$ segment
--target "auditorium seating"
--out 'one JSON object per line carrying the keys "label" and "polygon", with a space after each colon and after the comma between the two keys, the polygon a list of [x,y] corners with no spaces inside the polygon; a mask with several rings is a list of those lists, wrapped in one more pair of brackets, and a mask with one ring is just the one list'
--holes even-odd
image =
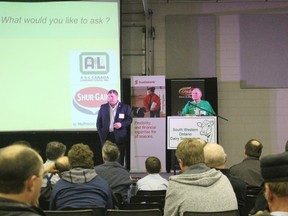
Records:
{"label": "auditorium seating", "polygon": [[106,216],[106,209],[103,207],[94,207],[96,208],[86,209],[78,209],[60,210],[44,210],[44,212],[46,215],[47,216]]}
{"label": "auditorium seating", "polygon": [[161,211],[158,209],[152,209],[134,210],[113,210],[108,209],[106,215],[109,216],[162,216]]}
{"label": "auditorium seating", "polygon": [[232,210],[230,211],[214,212],[184,212],[183,216],[239,216],[239,214],[238,210]]}
{"label": "auditorium seating", "polygon": [[154,202],[156,203],[124,203],[120,205],[119,209],[122,210],[135,210],[152,209],[158,209],[162,212],[163,209],[162,208],[161,204]]}
{"label": "auditorium seating", "polygon": [[248,216],[250,211],[254,208],[256,200],[256,197],[257,199],[259,193],[261,192],[263,188],[261,187],[252,186],[248,186],[247,189],[246,194],[246,198],[245,207],[244,207],[242,212],[240,213],[246,216]]}
{"label": "auditorium seating", "polygon": [[[92,209],[86,209],[84,210],[64,210],[66,211],[58,210],[46,210],[43,212],[47,215],[45,216],[94,216],[94,213]],[[104,216],[106,214],[102,215]]]}
{"label": "auditorium seating", "polygon": [[166,190],[140,190],[138,191],[137,191],[136,195],[139,196],[149,196],[158,195],[162,196],[161,195],[165,196],[166,194]]}
{"label": "auditorium seating", "polygon": [[147,196],[149,195],[145,196],[136,196],[138,195],[131,197],[130,202],[131,203],[158,203],[160,204],[162,208],[164,208],[165,202],[165,195],[155,195]]}
{"label": "auditorium seating", "polygon": [[[164,211],[165,202],[166,190],[158,190],[154,191],[137,191],[137,193],[136,195],[131,197],[130,202],[132,204],[146,204],[154,204],[156,207],[156,204],[161,211],[162,215]],[[144,206],[143,208],[145,208]]]}

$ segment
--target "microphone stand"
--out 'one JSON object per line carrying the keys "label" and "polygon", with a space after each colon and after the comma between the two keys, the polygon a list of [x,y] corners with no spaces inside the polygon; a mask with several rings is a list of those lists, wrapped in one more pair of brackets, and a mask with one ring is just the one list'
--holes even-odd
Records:
{"label": "microphone stand", "polygon": [[190,105],[204,111],[210,114],[212,114],[212,115],[222,119],[226,121],[227,121],[229,120],[221,116],[216,114],[217,113],[213,113],[205,109],[200,107],[195,104],[193,104],[190,102],[188,102],[189,104]]}

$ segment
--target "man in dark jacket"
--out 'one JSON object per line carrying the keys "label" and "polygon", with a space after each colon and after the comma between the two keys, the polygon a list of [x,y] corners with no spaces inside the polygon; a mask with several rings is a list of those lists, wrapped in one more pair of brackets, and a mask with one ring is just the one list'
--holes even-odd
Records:
{"label": "man in dark jacket", "polygon": [[261,142],[255,139],[251,139],[246,143],[245,148],[244,157],[245,157],[243,161],[237,164],[230,167],[230,172],[231,174],[240,178],[250,186],[262,187],[264,181],[262,175],[261,176],[260,162],[259,158],[260,158],[262,152],[263,146]]}
{"label": "man in dark jacket", "polygon": [[119,150],[116,144],[115,144],[110,141],[106,141],[102,148],[102,156],[104,163],[95,167],[96,173],[109,183],[109,185],[113,192],[113,193],[117,193],[121,194],[123,201],[127,201],[131,186],[132,186],[132,182],[131,177],[129,171],[125,169],[122,165],[118,163],[118,159],[120,154]]}
{"label": "man in dark jacket", "polygon": [[44,172],[43,163],[42,159],[38,153],[31,148],[23,145],[19,145],[15,144],[1,149],[0,152],[0,215],[11,216],[15,216],[19,215],[24,216],[28,216],[46,215],[39,208],[35,207],[38,203]]}
{"label": "man in dark jacket", "polygon": [[124,165],[124,158],[126,149],[126,145],[129,137],[129,133],[131,122],[132,124],[131,108],[129,105],[122,103],[118,100],[118,92],[115,90],[110,90],[107,95],[108,99],[107,98],[107,103],[101,105],[98,115],[96,125],[102,146],[106,140],[116,143],[120,151],[120,161],[119,159],[120,164]]}

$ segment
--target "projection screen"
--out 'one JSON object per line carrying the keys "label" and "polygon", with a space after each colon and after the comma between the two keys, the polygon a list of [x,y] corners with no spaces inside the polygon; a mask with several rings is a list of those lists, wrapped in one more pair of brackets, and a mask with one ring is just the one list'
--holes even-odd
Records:
{"label": "projection screen", "polygon": [[50,1],[28,2],[0,1],[0,78],[1,82],[0,89],[1,106],[0,111],[0,132],[13,131],[67,131],[96,130],[96,120],[100,105],[107,101],[107,90],[116,89],[121,95],[120,52],[120,0],[108,1]]}

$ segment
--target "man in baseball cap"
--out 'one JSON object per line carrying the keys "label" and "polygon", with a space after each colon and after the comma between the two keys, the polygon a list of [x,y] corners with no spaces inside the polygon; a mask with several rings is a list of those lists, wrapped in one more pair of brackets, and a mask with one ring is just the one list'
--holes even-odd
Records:
{"label": "man in baseball cap", "polygon": [[264,179],[265,183],[265,195],[270,211],[270,215],[276,216],[284,216],[288,215],[288,152],[284,152],[284,153],[268,155],[261,159],[261,173]]}

